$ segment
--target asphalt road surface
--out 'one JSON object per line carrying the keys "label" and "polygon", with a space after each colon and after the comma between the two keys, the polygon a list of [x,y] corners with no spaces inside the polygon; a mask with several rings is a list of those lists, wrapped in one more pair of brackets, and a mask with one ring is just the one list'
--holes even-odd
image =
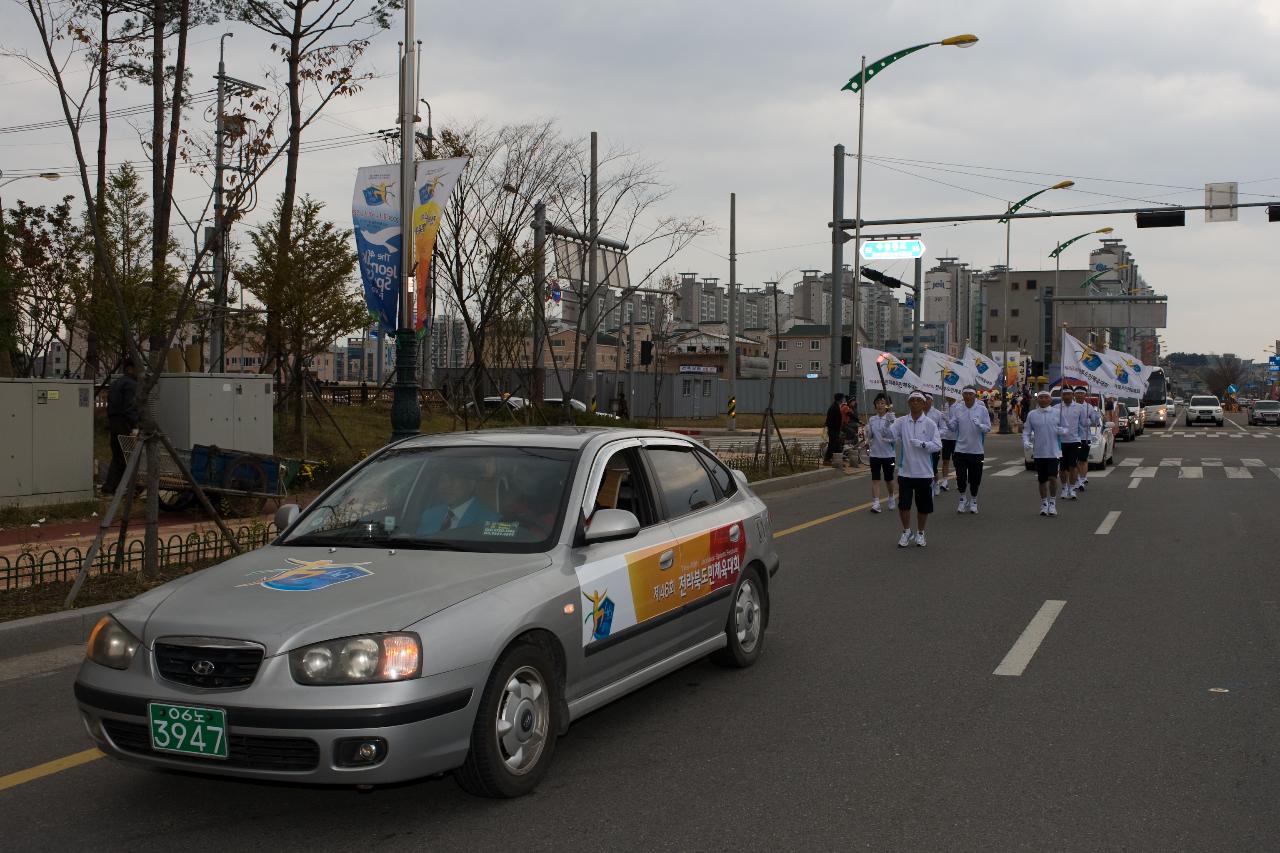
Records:
{"label": "asphalt road surface", "polygon": [[897,515],[867,513],[867,481],[859,475],[769,498],[784,564],[776,580],[766,653],[754,669],[730,672],[699,662],[578,722],[557,749],[553,768],[536,795],[508,803],[470,798],[447,777],[363,792],[238,782],[140,770],[93,757],[71,698],[76,648],[0,663],[0,841],[7,850],[797,850],[1275,850],[1280,838],[1280,575],[1277,571],[1276,505],[1280,500],[1280,430],[1239,426],[1185,428],[1179,423],[1117,447],[1116,467],[1097,473],[1080,501],[1061,501],[1058,518],[1040,518],[1033,474],[1023,472],[1017,438],[992,436],[979,516],[956,516],[954,492],[941,496],[926,548],[897,549]]}

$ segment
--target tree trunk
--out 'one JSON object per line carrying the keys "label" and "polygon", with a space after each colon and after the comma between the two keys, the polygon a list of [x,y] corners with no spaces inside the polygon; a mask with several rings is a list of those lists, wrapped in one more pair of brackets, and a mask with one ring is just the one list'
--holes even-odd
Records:
{"label": "tree trunk", "polygon": [[[277,293],[283,292],[290,274],[292,247],[292,221],[295,207],[301,132],[301,93],[300,89],[301,35],[290,37],[287,61],[288,71],[289,119],[285,176],[281,199],[280,218],[277,231],[277,278],[275,289]],[[283,325],[277,309],[269,304],[265,347],[267,360],[273,367],[278,378],[288,373],[284,358]],[[293,33],[298,34],[303,30],[303,4],[299,3],[294,8]]]}
{"label": "tree trunk", "polygon": [[[98,221],[103,221],[106,207],[107,169],[106,163],[108,122],[107,115],[108,91],[108,77],[110,65],[110,47],[109,22],[111,7],[109,0],[100,0],[99,9],[101,25],[99,66],[98,73],[98,121],[97,172],[95,212]],[[84,378],[96,379],[98,359],[98,333],[96,319],[99,293],[103,284],[101,272],[95,263],[92,271],[91,284],[86,307],[87,317],[76,318],[86,331],[86,346],[84,360]],[[70,335],[74,342],[74,325]]]}

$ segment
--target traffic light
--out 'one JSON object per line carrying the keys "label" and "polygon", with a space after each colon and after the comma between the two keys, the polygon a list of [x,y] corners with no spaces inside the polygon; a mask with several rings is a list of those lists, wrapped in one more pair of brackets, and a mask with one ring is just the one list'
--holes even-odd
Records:
{"label": "traffic light", "polygon": [[1183,227],[1185,223],[1185,211],[1181,210],[1174,211],[1151,211],[1136,213],[1136,223],[1138,228]]}
{"label": "traffic light", "polygon": [[1269,222],[1280,222],[1280,205],[1268,205],[1267,210]]}
{"label": "traffic light", "polygon": [[896,278],[884,274],[874,269],[862,267],[861,272],[862,276],[869,280],[883,285],[890,288],[897,288],[906,286],[906,283]]}
{"label": "traffic light", "polygon": [[645,366],[650,365],[653,360],[653,340],[645,340],[641,342],[640,359],[640,363]]}

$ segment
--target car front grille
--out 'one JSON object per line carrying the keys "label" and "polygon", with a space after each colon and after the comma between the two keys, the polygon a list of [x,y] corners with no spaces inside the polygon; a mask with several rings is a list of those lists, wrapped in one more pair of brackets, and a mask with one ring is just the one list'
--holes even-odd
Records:
{"label": "car front grille", "polygon": [[158,674],[166,680],[190,686],[211,689],[223,689],[244,687],[252,683],[264,657],[263,647],[245,643],[209,641],[205,644],[170,642],[155,643],[155,660]]}
{"label": "car front grille", "polygon": [[290,771],[307,771],[315,769],[319,765],[320,750],[318,744],[310,739],[229,734],[227,738],[228,758],[223,760],[159,751],[152,749],[147,725],[111,719],[102,719],[103,729],[119,749],[127,752],[196,763],[215,763],[220,766],[259,770]]}

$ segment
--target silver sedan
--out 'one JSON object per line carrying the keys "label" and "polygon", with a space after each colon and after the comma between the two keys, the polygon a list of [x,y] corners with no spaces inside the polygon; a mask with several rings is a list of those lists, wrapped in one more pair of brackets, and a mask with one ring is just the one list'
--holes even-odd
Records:
{"label": "silver sedan", "polygon": [[682,436],[657,431],[565,428],[492,431],[413,438],[391,445],[364,461],[299,514],[297,507],[281,508],[281,536],[267,547],[154,589],[103,617],[92,632],[74,691],[88,731],[103,752],[133,764],[252,778],[363,785],[381,784],[452,771],[473,794],[511,798],[531,791],[546,772],[558,738],[573,720],[705,655],[731,667],[749,667],[763,650],[772,577],[779,567],[767,510],[742,477]]}

